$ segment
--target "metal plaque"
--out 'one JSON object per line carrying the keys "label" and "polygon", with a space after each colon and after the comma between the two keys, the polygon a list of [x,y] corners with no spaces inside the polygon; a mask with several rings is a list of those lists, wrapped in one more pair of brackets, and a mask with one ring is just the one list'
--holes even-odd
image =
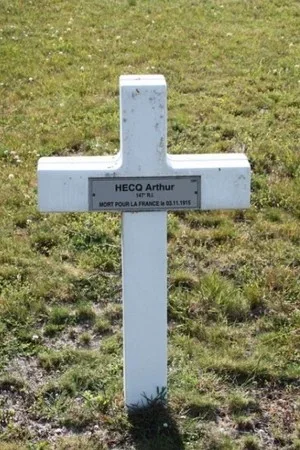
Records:
{"label": "metal plaque", "polygon": [[201,176],[167,176],[165,177],[143,177],[89,178],[89,210],[96,211],[152,211],[200,209],[200,200]]}

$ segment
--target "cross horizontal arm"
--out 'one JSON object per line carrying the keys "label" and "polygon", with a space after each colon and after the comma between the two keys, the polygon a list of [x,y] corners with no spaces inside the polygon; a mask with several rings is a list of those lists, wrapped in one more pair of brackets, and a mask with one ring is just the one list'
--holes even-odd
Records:
{"label": "cross horizontal arm", "polygon": [[[122,166],[120,156],[79,157],[45,157],[40,159],[38,164],[39,206],[40,210],[46,212],[72,212],[89,210],[89,178],[131,177],[137,174],[130,172],[130,168]],[[167,155],[165,167],[160,171],[160,176],[186,176],[193,175],[201,177],[201,210],[247,208],[250,201],[250,167],[246,156],[242,154],[209,154],[191,155]]]}

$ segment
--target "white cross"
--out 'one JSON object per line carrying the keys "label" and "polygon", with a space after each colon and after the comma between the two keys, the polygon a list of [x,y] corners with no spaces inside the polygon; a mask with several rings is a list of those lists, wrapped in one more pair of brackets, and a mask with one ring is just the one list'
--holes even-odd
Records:
{"label": "white cross", "polygon": [[[116,156],[75,157],[45,157],[38,161],[38,193],[40,210],[46,212],[70,212],[96,210],[123,210],[122,221],[123,317],[124,355],[124,388],[126,405],[143,404],[144,396],[155,397],[157,390],[167,386],[167,209],[239,209],[248,207],[250,198],[250,166],[245,154],[231,154],[171,155],[166,153],[167,133],[167,121],[166,82],[162,75],[151,75],[133,76],[120,76],[120,132],[121,150]],[[168,185],[173,186],[169,192],[164,192]]]}

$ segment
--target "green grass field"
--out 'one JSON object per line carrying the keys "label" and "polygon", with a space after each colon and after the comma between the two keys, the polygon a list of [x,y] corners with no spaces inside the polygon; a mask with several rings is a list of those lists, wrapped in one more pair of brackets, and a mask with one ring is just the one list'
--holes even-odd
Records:
{"label": "green grass field", "polygon": [[[112,449],[163,450],[300,449],[300,36],[300,3],[294,0],[0,0],[0,234],[0,450],[103,450]],[[252,206],[248,211],[170,213],[168,222],[169,292],[169,388],[167,409],[157,404],[128,418],[124,410],[122,387],[122,338],[120,214],[40,214],[37,209],[36,166],[40,155],[99,155],[116,153],[119,146],[118,76],[133,73],[162,73],[168,81],[168,146],[171,153],[245,152],[252,164]]]}

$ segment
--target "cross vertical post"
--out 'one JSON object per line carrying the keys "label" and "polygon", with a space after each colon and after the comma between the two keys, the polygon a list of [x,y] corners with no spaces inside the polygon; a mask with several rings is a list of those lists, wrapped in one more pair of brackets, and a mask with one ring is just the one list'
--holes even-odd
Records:
{"label": "cross vertical post", "polygon": [[[143,394],[149,398],[156,395],[157,390],[167,386],[167,211],[158,212],[124,212],[122,219],[122,260],[123,282],[123,325],[124,383],[125,402],[128,406],[144,402]],[[154,176],[160,173],[166,157],[166,84],[163,77],[152,76],[141,80],[129,76],[120,78],[121,144],[121,151],[125,167],[136,176]]]}

